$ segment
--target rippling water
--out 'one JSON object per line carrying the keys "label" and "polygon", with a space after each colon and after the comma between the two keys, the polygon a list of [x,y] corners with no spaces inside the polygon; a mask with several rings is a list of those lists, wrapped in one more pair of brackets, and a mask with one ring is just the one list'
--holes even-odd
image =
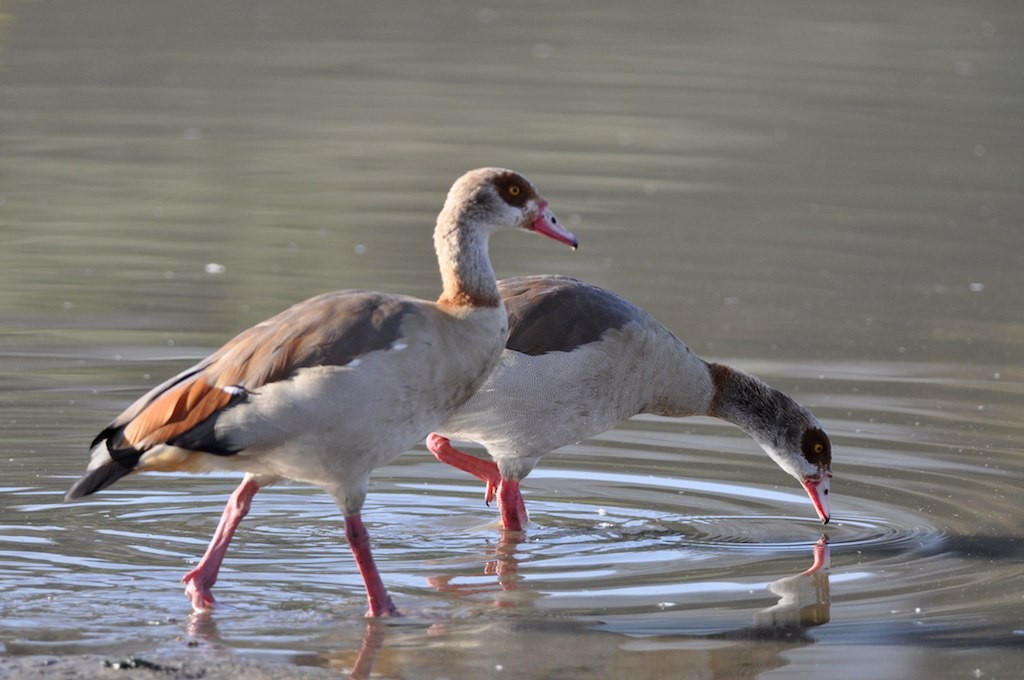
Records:
{"label": "rippling water", "polygon": [[[1024,11],[1014,2],[820,5],[800,3],[525,3],[515,8],[403,3],[371,12],[325,3],[3,2],[0,6],[0,648],[6,656],[91,654],[200,660],[233,658],[395,677],[1015,678],[1023,658],[1024,333],[1018,292],[1024,288],[1024,146],[1021,35]],[[527,237],[496,237],[492,255],[501,276],[560,271],[605,285],[648,308],[705,357],[738,365],[790,393],[818,415],[834,439],[833,522],[822,528],[802,491],[737,430],[716,420],[640,418],[549,456],[523,486],[533,525],[524,538],[502,537],[479,482],[438,464],[420,447],[375,474],[364,514],[383,576],[406,618],[367,624],[362,590],[333,501],[315,489],[283,485],[259,493],[214,589],[222,605],[213,615],[192,616],[177,581],[202,552],[237,478],[158,476],[129,479],[84,502],[64,505],[60,495],[83,468],[93,434],[144,390],[203,356],[239,330],[322,290],[359,286],[433,296],[438,288],[429,232],[446,187],[463,169],[486,164],[510,165],[529,174],[583,243],[576,255]]]}

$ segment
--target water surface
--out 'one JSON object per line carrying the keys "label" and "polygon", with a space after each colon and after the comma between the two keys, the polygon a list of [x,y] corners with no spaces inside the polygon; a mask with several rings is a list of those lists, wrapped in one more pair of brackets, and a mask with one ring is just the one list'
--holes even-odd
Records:
{"label": "water surface", "polygon": [[[1021,35],[1024,12],[1015,2],[866,4],[827,7],[812,3],[523,3],[510,8],[404,2],[371,11],[333,3],[4,2],[0,6],[0,649],[5,655],[136,654],[200,660],[229,658],[402,677],[985,678],[1013,678],[1024,660],[1024,599],[1021,488],[1024,477],[1024,333],[1018,292],[1024,287],[1024,145]],[[523,486],[533,525],[525,538],[501,537],[481,485],[415,449],[375,474],[364,512],[382,573],[406,618],[366,624],[362,591],[333,502],[316,489],[282,485],[259,493],[214,589],[223,606],[211,616],[192,616],[177,580],[201,554],[236,478],[159,476],[130,479],[81,503],[63,505],[62,493],[85,466],[87,444],[100,428],[143,391],[205,355],[234,333],[305,297],[335,288],[364,287],[432,297],[439,288],[429,231],[449,183],[467,168],[496,164],[527,172],[583,242],[575,255],[540,238],[503,234],[491,246],[499,275],[563,272],[609,287],[646,307],[704,356],[749,370],[796,397],[818,415],[835,441],[834,521],[823,531],[802,491],[740,432],[716,420],[640,418],[549,456]]]}

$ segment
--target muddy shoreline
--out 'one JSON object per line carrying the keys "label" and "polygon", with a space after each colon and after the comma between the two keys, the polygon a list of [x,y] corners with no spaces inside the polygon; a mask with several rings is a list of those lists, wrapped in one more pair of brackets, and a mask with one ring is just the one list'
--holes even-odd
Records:
{"label": "muddy shoreline", "polygon": [[[258,663],[225,659],[199,659],[181,660],[158,655],[141,655],[121,657],[108,657],[93,655],[60,656],[35,655],[31,656],[0,657],[0,678],[14,680],[38,678],[69,680],[106,679],[132,680],[136,679],[195,680],[200,678],[266,680],[338,678],[339,670],[268,663]],[[352,673],[349,677],[362,677]]]}

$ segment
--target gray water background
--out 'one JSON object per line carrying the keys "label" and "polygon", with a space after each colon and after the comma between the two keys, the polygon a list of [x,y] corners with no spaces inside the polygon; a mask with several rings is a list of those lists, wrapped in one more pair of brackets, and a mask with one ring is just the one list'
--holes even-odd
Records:
{"label": "gray water background", "polygon": [[[1016,2],[526,2],[502,6],[465,3],[206,2],[1,0],[0,31],[0,654],[98,654],[240,659],[373,672],[377,677],[1010,678],[1024,663],[1024,546],[1022,542],[1024,289],[1024,6]],[[543,239],[503,233],[491,245],[498,274],[565,273],[604,285],[646,307],[706,358],[735,364],[789,392],[819,415],[836,444],[829,569],[803,576],[822,530],[802,492],[740,432],[717,421],[643,418],[549,456],[523,486],[535,525],[524,540],[502,540],[476,480],[436,463],[421,446],[376,473],[364,513],[384,577],[407,617],[367,627],[360,585],[333,502],[315,489],[283,485],[259,494],[215,589],[224,606],[211,617],[192,617],[177,581],[201,553],[236,478],[165,476],[129,479],[84,503],[64,505],[60,495],[84,467],[90,438],[140,393],[208,353],[239,330],[325,289],[363,287],[435,297],[439,287],[429,230],[449,184],[464,170],[481,165],[511,166],[528,174],[583,242],[578,254]]]}

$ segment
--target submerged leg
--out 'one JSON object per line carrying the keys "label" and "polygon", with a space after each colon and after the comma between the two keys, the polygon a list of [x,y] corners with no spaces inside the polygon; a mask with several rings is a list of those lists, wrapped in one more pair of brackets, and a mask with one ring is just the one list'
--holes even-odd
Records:
{"label": "submerged leg", "polygon": [[486,483],[485,502],[489,505],[497,492],[499,508],[504,529],[510,531],[521,531],[528,521],[527,511],[517,481],[501,477],[497,465],[490,461],[485,461],[460,451],[451,446],[450,440],[433,432],[427,437],[426,444],[429,451],[440,461],[474,475]]}
{"label": "submerged leg", "polygon": [[360,514],[352,514],[345,517],[345,529],[348,542],[365,585],[369,606],[366,616],[372,617],[391,616],[401,616],[389,596],[377,569],[370,548],[369,534],[362,522]]}
{"label": "submerged leg", "polygon": [[371,677],[374,665],[383,646],[386,630],[379,621],[367,621],[361,647],[349,675],[349,680],[367,680]]}
{"label": "submerged leg", "polygon": [[231,540],[238,526],[250,509],[252,498],[261,487],[252,476],[247,474],[241,483],[232,494],[224,510],[219,524],[205,553],[195,568],[190,571],[181,580],[186,586],[185,591],[196,611],[210,610],[215,601],[210,590],[215,583],[223,560]]}
{"label": "submerged leg", "polygon": [[522,531],[528,522],[528,517],[524,502],[520,491],[518,482],[507,478],[502,478],[498,488],[499,508],[502,521],[503,529],[507,531]]}
{"label": "submerged leg", "polygon": [[428,449],[438,460],[471,474],[484,481],[486,485],[485,501],[488,506],[493,499],[501,479],[497,465],[493,462],[480,459],[460,451],[451,446],[450,440],[436,433],[431,433],[426,440],[426,445]]}

